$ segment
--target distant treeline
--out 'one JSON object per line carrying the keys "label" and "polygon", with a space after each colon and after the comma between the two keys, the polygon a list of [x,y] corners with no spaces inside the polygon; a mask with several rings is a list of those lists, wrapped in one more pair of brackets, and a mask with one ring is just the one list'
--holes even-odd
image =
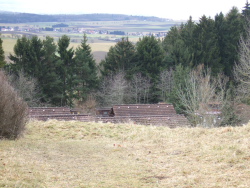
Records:
{"label": "distant treeline", "polygon": [[57,24],[52,26],[53,28],[62,27],[69,27],[69,25],[61,23],[62,24]]}
{"label": "distant treeline", "polygon": [[110,34],[119,35],[125,35],[125,32],[123,31],[112,31],[114,32],[110,32]]}
{"label": "distant treeline", "polygon": [[145,21],[143,20],[150,21],[166,21],[166,19],[155,17],[135,16],[130,15],[114,14],[89,14],[69,15],[64,14],[58,15],[42,15],[38,14],[22,13],[21,13],[4,12],[0,13],[0,23],[16,23],[37,22],[60,22],[81,21],[117,21],[130,20],[134,20]]}

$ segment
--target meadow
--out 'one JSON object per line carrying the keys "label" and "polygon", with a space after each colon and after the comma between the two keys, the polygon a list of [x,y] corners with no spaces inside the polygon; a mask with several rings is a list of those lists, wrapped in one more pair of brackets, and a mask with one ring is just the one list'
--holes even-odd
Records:
{"label": "meadow", "polygon": [[34,187],[63,188],[72,187],[76,188],[95,187],[173,187],[189,188],[200,187],[223,187],[227,188],[234,187],[250,187],[250,123],[241,127],[227,127],[206,129],[202,128],[179,128],[171,129],[167,127],[162,127],[127,124],[119,124],[69,121],[69,122],[52,120],[45,122],[31,120],[27,126],[24,136],[18,140],[13,141],[5,140],[0,140],[0,187]]}

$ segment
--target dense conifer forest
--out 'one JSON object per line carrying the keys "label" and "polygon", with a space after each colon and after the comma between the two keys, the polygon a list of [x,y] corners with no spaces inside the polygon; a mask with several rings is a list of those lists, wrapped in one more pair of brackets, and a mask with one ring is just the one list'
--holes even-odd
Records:
{"label": "dense conifer forest", "polygon": [[82,14],[78,15],[70,14],[72,15],[67,14],[49,15],[36,14],[26,13],[22,13],[4,12],[0,12],[0,23],[17,23],[38,22],[62,22],[83,21],[121,21],[128,20],[149,21],[166,21],[166,19],[156,17],[138,16],[127,15],[119,14]]}

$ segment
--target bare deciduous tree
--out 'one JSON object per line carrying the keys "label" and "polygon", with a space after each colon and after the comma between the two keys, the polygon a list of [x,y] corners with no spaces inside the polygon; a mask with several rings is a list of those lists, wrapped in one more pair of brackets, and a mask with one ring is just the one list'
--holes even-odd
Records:
{"label": "bare deciduous tree", "polygon": [[129,85],[125,78],[125,74],[122,72],[120,72],[115,75],[111,75],[103,79],[101,84],[100,87],[100,91],[98,95],[99,96],[101,105],[104,106],[118,104],[124,104],[126,100],[130,94],[128,91]]}
{"label": "bare deciduous tree", "polygon": [[239,82],[237,89],[239,95],[244,98],[249,98],[250,96],[250,29],[246,38],[241,37],[241,38],[239,42],[239,62],[235,64],[234,71],[234,75],[235,79]]}
{"label": "bare deciduous tree", "polygon": [[40,105],[40,101],[38,85],[37,80],[34,78],[29,77],[25,76],[24,72],[22,71],[18,71],[18,75],[9,75],[10,80],[11,84],[15,89],[20,97],[22,97],[25,102],[31,107],[39,106]]}
{"label": "bare deciduous tree", "polygon": [[17,93],[14,89],[9,83],[7,78],[3,71],[0,71],[0,138],[16,139],[17,138],[23,133],[26,123],[27,119],[27,104],[19,97]]}
{"label": "bare deciduous tree", "polygon": [[144,103],[148,103],[149,94],[149,90],[151,86],[151,82],[150,78],[142,76],[142,74],[141,73],[137,73],[133,75],[130,86],[131,86],[131,95],[133,98],[135,103],[137,104]]}
{"label": "bare deciduous tree", "polygon": [[171,68],[172,69],[162,71],[160,74],[159,82],[158,84],[158,88],[161,92],[161,100],[163,101],[167,101],[168,97],[172,91],[173,90],[174,82],[173,73],[173,69]]}
{"label": "bare deciduous tree", "polygon": [[211,70],[205,70],[203,65],[197,67],[197,69],[190,72],[189,77],[185,81],[185,89],[180,89],[182,88],[177,89],[177,94],[179,99],[185,108],[185,112],[190,120],[195,126],[200,125],[206,127],[210,127],[214,126],[219,125],[223,117],[223,113],[218,120],[219,111],[214,110],[212,105],[220,106],[220,109],[223,108],[226,90],[226,84],[228,80],[225,76],[219,75],[215,80],[211,76]]}
{"label": "bare deciduous tree", "polygon": [[110,91],[111,103],[114,104],[123,104],[125,100],[127,94],[126,91],[128,87],[128,84],[125,78],[125,76],[124,72],[118,72],[113,78],[111,83],[110,84]]}
{"label": "bare deciduous tree", "polygon": [[143,78],[141,74],[142,73],[136,73],[138,74],[134,74],[131,81],[132,92],[131,93],[133,97],[135,103],[137,104],[141,103],[141,98],[143,90],[142,86],[143,84]]}
{"label": "bare deciduous tree", "polygon": [[86,100],[84,101],[77,101],[75,105],[77,107],[75,108],[79,108],[83,111],[82,112],[94,115],[95,113],[95,108],[97,107],[96,94],[94,93],[92,93],[88,95]]}
{"label": "bare deciduous tree", "polygon": [[152,84],[151,81],[152,80],[148,77],[144,77],[142,85],[143,91],[143,103],[149,103],[150,92],[150,88]]}

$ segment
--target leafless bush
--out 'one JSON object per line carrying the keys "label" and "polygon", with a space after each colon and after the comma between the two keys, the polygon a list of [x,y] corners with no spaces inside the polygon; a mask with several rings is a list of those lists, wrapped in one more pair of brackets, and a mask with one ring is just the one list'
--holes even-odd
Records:
{"label": "leafless bush", "polygon": [[162,71],[160,74],[160,78],[157,86],[160,91],[161,91],[161,100],[165,102],[168,100],[169,96],[173,89],[174,85],[174,74],[173,74],[174,72],[172,68],[171,69]]}
{"label": "leafless bush", "polygon": [[[221,109],[224,109],[224,104],[227,104],[226,97],[226,85],[229,79],[222,74],[215,78],[211,78],[211,69],[205,70],[203,65],[200,65],[194,70],[190,72],[189,77],[185,81],[185,89],[178,88],[177,93],[178,97],[182,104],[185,108],[185,112],[193,125],[197,126],[199,125],[204,127],[208,127],[219,126],[222,121],[224,120],[226,113],[221,113]],[[231,108],[227,110],[232,110]],[[215,108],[213,107],[218,106]]]}
{"label": "leafless bush", "polygon": [[20,97],[31,107],[35,107],[40,106],[40,101],[38,84],[36,79],[34,78],[25,76],[24,72],[22,70],[17,72],[19,73],[16,75],[13,74],[9,75],[9,79],[11,84],[14,88]]}
{"label": "leafless bush", "polygon": [[236,63],[234,69],[234,73],[235,81],[236,79],[239,83],[237,89],[238,95],[241,99],[245,100],[244,99],[250,100],[250,29],[249,31],[246,39],[243,37],[242,36],[239,42],[239,62]]}
{"label": "leafless bush", "polygon": [[142,74],[141,73],[137,73],[133,75],[130,86],[131,86],[131,96],[133,96],[134,102],[137,104],[144,103],[148,103],[149,95],[150,94],[149,92],[151,85],[151,81],[149,77],[142,76]]}
{"label": "leafless bush", "polygon": [[7,78],[3,71],[0,71],[0,138],[16,139],[17,138],[22,135],[23,132],[27,121],[27,104],[19,97],[17,93],[14,89],[9,83]]}
{"label": "leafless bush", "polygon": [[122,72],[120,72],[114,75],[110,75],[104,78],[103,78],[102,82],[100,86],[100,91],[98,94],[101,105],[102,106],[112,105],[117,104],[124,104],[130,95],[128,92],[129,85],[126,79],[125,78],[125,74]]}
{"label": "leafless bush", "polygon": [[93,115],[95,114],[95,110],[97,106],[98,103],[97,103],[95,94],[89,94],[87,97],[86,101],[82,102],[83,101],[78,101],[76,105],[76,107],[81,109],[84,113],[92,114]]}

